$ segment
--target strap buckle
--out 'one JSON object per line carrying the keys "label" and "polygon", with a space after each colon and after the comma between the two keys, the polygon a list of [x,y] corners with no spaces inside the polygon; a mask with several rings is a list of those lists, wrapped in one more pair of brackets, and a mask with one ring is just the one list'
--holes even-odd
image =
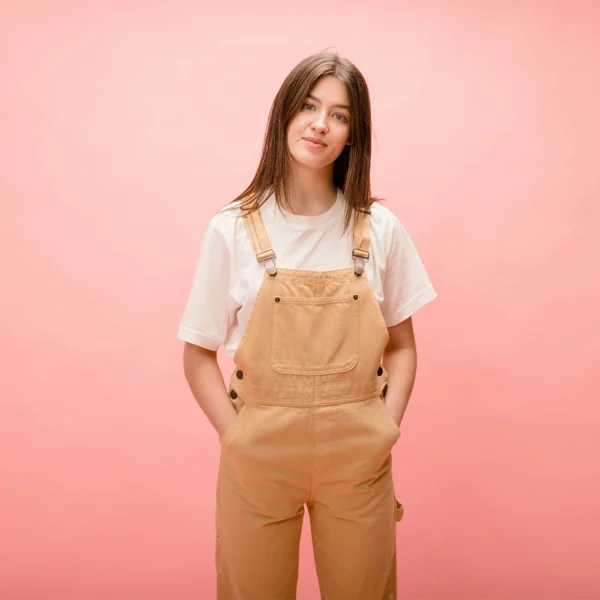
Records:
{"label": "strap buckle", "polygon": [[265,264],[265,268],[271,277],[277,274],[275,263],[276,253],[271,249],[262,252],[257,255],[257,260],[261,263],[269,263]]}
{"label": "strap buckle", "polygon": [[355,276],[361,276],[364,271],[364,266],[365,262],[369,259],[370,255],[369,251],[358,248],[353,248],[352,255],[355,267]]}
{"label": "strap buckle", "polygon": [[359,257],[368,260],[370,256],[370,254],[368,250],[364,250],[359,248],[354,248],[352,252],[353,259],[354,258]]}

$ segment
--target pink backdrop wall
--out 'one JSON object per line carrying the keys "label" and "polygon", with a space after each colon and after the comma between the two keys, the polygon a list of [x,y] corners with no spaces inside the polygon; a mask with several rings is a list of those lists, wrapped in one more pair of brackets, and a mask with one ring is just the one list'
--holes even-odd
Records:
{"label": "pink backdrop wall", "polygon": [[[386,199],[412,235],[440,297],[414,317],[419,354],[417,381],[394,453],[396,490],[407,512],[398,526],[399,596],[408,599],[600,599],[598,490],[599,454],[599,193],[600,3],[582,1],[328,2],[230,3],[123,1],[11,1],[0,5],[0,266],[1,450],[0,537],[0,595],[1,599],[185,599],[214,597],[214,491],[219,447],[216,435],[189,392],[182,370],[182,343],[175,338],[205,226],[212,214],[245,188],[256,168],[270,102],[289,69],[306,55],[334,46],[359,66],[371,87],[375,133],[373,191]],[[303,534],[298,600],[318,598],[308,519]],[[227,378],[233,365],[221,350],[219,359]]]}

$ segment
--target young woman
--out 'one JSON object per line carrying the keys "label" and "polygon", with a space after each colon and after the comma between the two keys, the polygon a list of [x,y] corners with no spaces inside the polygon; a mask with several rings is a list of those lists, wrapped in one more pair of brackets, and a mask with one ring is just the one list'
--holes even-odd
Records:
{"label": "young woman", "polygon": [[[402,517],[402,506],[395,497],[391,451],[400,435],[400,423],[412,390],[416,369],[416,352],[411,316],[437,296],[412,242],[398,218],[370,194],[371,121],[369,91],[362,75],[350,61],[322,52],[300,62],[285,79],[272,105],[260,164],[252,183],[240,196],[214,216],[208,225],[178,336],[184,342],[184,372],[193,394],[219,435],[221,450],[216,499],[216,562],[218,599],[294,600],[298,576],[299,544],[304,511],[308,506],[321,598],[329,600],[396,599],[396,522]],[[222,343],[236,366],[226,387],[215,354]]]}

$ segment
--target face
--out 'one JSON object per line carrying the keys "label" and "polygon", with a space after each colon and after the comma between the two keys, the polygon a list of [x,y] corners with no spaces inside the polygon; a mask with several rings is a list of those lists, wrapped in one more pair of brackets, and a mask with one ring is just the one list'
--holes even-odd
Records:
{"label": "face", "polygon": [[[319,79],[304,100],[299,112],[293,117],[288,126],[287,133],[287,142],[291,155],[296,162],[311,168],[322,168],[334,162],[344,149],[348,141],[350,126],[350,117],[349,102],[345,86],[336,76],[326,76]],[[325,145],[312,143],[305,138],[313,138],[320,141]]]}

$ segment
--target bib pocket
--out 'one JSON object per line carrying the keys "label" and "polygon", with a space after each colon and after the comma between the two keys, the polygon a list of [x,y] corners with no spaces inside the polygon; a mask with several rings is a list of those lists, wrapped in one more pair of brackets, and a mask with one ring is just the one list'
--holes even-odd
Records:
{"label": "bib pocket", "polygon": [[271,365],[274,370],[280,373],[306,375],[323,375],[348,371],[356,366],[358,359],[358,331],[359,301],[356,295],[316,298],[292,297],[279,296],[274,299],[272,313]]}

